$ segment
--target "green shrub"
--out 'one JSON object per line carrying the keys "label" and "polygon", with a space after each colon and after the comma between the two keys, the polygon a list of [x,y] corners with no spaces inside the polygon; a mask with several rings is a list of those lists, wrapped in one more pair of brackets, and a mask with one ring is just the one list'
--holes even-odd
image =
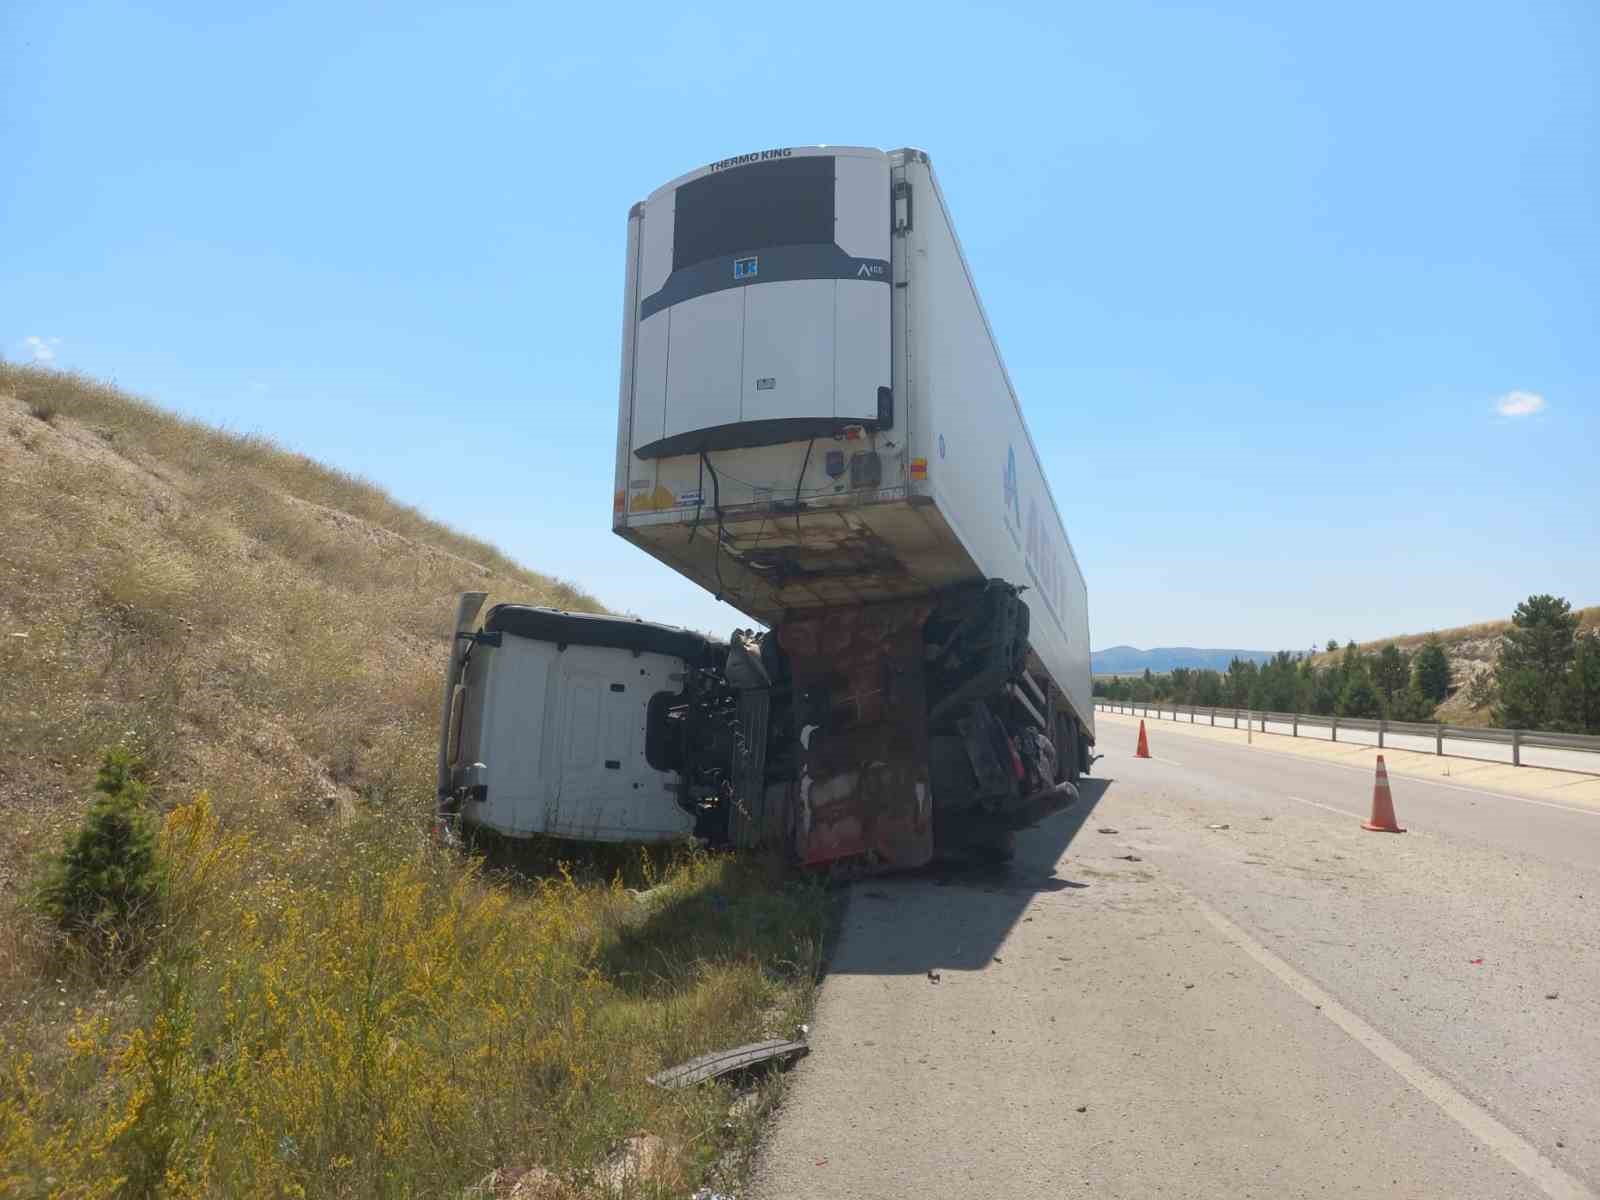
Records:
{"label": "green shrub", "polygon": [[1382,702],[1379,694],[1364,671],[1358,671],[1352,674],[1338,698],[1337,710],[1339,715],[1364,718],[1375,718],[1382,715]]}
{"label": "green shrub", "polygon": [[1414,722],[1428,722],[1434,720],[1435,704],[1414,682],[1407,690],[1397,692],[1387,706],[1387,717],[1392,720]]}
{"label": "green shrub", "polygon": [[125,945],[155,911],[161,895],[162,876],[157,854],[156,829],[148,814],[149,788],[143,777],[143,761],[125,745],[107,750],[93,786],[98,794],[77,834],[70,835],[61,853],[50,864],[40,890],[40,903],[47,914],[69,935],[109,946]]}

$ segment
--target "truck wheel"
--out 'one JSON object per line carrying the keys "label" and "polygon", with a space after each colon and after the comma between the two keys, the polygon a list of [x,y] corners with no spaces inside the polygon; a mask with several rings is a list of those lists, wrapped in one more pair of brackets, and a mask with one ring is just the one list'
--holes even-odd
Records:
{"label": "truck wheel", "polygon": [[1056,718],[1056,741],[1058,765],[1058,780],[1075,784],[1079,781],[1082,759],[1081,740],[1076,722],[1072,717],[1058,714]]}

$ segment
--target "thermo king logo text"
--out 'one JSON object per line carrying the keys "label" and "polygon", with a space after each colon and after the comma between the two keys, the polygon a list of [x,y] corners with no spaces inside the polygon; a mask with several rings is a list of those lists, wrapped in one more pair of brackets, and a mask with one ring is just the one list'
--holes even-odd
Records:
{"label": "thermo king logo text", "polygon": [[792,156],[792,148],[779,148],[739,155],[709,164],[708,170],[715,171],[766,160],[786,158]]}

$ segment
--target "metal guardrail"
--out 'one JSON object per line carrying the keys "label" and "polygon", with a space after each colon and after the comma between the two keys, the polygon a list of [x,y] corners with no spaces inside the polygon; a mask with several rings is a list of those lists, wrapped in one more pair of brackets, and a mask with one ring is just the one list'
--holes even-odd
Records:
{"label": "metal guardrail", "polygon": [[[1522,751],[1526,748],[1540,748],[1600,755],[1600,736],[1547,731],[1451,726],[1438,723],[1426,723],[1175,704],[1154,701],[1142,702],[1095,699],[1095,707],[1102,711],[1177,720],[1186,714],[1193,725],[1205,717],[1211,726],[1217,726],[1219,717],[1232,722],[1232,727],[1259,728],[1265,734],[1269,723],[1290,726],[1292,736],[1301,736],[1302,728],[1327,729],[1330,741],[1338,742],[1340,730],[1377,733],[1376,747],[1382,749],[1389,734],[1433,739],[1437,756],[1446,756],[1445,741],[1459,741],[1510,746],[1512,766],[1522,766]],[[1600,758],[1592,764],[1556,768],[1600,775]],[[1478,755],[1455,753],[1449,757],[1482,758]]]}

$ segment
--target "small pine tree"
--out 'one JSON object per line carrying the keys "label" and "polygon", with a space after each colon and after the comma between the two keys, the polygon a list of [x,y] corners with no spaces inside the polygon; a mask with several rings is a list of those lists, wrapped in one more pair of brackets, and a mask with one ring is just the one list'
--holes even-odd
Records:
{"label": "small pine tree", "polygon": [[1574,660],[1566,678],[1562,702],[1562,722],[1568,731],[1592,734],[1600,733],[1600,630],[1577,636]]}
{"label": "small pine tree", "polygon": [[1350,674],[1338,700],[1337,709],[1339,715],[1366,718],[1376,718],[1383,715],[1381,697],[1365,671],[1357,671]]}
{"label": "small pine tree", "polygon": [[1426,722],[1434,719],[1435,704],[1414,683],[1405,690],[1397,692],[1389,703],[1387,715],[1392,721]]}
{"label": "small pine tree", "polygon": [[1374,683],[1382,693],[1386,701],[1392,702],[1407,686],[1410,664],[1408,655],[1393,643],[1387,643],[1381,650],[1373,665]]}
{"label": "small pine tree", "polygon": [[1437,638],[1430,637],[1416,655],[1413,666],[1412,686],[1436,705],[1445,699],[1451,683],[1451,667],[1442,645]]}
{"label": "small pine tree", "polygon": [[1560,698],[1568,669],[1576,654],[1576,637],[1579,621],[1566,600],[1547,594],[1531,596],[1515,608],[1512,627],[1503,635],[1495,669],[1499,703],[1494,715],[1495,723],[1503,727],[1533,729],[1546,728],[1560,721]]}
{"label": "small pine tree", "polygon": [[143,762],[125,746],[108,751],[96,776],[95,791],[99,793],[78,832],[69,837],[60,855],[50,864],[40,890],[40,904],[64,932],[77,937],[97,937],[115,945],[153,914],[162,885],[157,855],[155,830],[146,810],[150,791],[143,779]]}

